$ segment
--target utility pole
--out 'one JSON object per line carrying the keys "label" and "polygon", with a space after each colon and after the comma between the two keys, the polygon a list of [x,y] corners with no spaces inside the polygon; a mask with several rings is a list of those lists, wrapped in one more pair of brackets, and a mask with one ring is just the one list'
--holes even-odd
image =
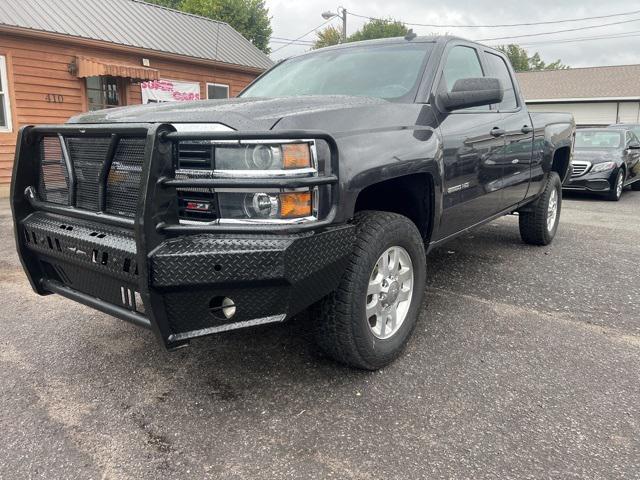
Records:
{"label": "utility pole", "polygon": [[322,18],[328,20],[335,17],[338,17],[342,19],[342,29],[341,42],[346,44],[347,36],[347,11],[344,7],[340,6],[337,8],[337,12],[326,11],[322,13]]}
{"label": "utility pole", "polygon": [[342,31],[342,43],[346,43],[347,37],[347,11],[345,8],[341,7],[342,17],[342,24],[343,22]]}

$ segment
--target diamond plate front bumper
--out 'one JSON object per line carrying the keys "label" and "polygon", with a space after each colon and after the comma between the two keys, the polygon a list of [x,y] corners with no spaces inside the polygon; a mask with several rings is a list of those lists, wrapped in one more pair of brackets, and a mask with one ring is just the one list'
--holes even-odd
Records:
{"label": "diamond plate front bumper", "polygon": [[[39,266],[39,284],[46,290],[66,296],[141,326],[150,327],[159,318],[166,318],[169,334],[164,341],[170,348],[187,339],[257,324],[281,321],[294,315],[333,290],[339,281],[353,242],[353,227],[349,225],[327,229],[320,233],[312,232],[288,235],[247,235],[237,236],[209,234],[178,237],[163,243],[149,255],[149,279],[142,279],[136,260],[135,238],[126,230],[36,211],[21,222],[20,227],[28,252],[28,258]],[[147,288],[160,298],[161,310],[148,311],[139,293]],[[216,307],[215,299],[231,298],[236,308],[232,318],[225,318]]]}

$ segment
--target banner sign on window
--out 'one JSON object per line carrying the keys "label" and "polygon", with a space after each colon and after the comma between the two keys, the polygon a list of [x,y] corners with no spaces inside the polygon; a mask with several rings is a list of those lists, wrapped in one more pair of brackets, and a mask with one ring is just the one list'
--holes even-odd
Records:
{"label": "banner sign on window", "polygon": [[142,99],[142,104],[168,102],[175,102],[195,100],[200,100],[200,83],[183,82],[170,80],[155,80],[141,83]]}

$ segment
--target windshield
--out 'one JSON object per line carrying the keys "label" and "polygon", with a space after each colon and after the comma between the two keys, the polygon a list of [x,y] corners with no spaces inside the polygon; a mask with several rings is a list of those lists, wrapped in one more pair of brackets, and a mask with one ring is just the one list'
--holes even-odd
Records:
{"label": "windshield", "polygon": [[577,131],[575,141],[575,149],[612,149],[619,148],[622,143],[622,136],[620,132],[607,130],[599,130],[597,131],[590,130],[586,131]]}
{"label": "windshield", "polygon": [[405,96],[416,88],[426,61],[433,47],[433,43],[412,43],[404,42],[395,44],[370,45],[321,51],[287,60],[266,74],[242,93],[241,97],[283,97],[311,95],[340,95],[367,96],[385,99],[397,99]]}

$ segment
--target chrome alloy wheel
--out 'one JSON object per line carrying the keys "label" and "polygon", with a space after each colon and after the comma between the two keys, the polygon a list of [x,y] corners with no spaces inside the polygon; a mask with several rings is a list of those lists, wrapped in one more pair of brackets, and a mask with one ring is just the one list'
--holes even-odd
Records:
{"label": "chrome alloy wheel", "polygon": [[554,228],[557,216],[558,204],[558,198],[557,189],[552,190],[549,198],[547,216],[547,228],[550,233],[553,229]]}
{"label": "chrome alloy wheel", "polygon": [[387,249],[378,259],[371,274],[368,287],[366,301],[366,315],[370,329],[374,336],[380,339],[386,339],[392,336],[399,330],[407,315],[412,299],[414,283],[414,275],[412,262],[408,253],[403,247],[394,246]]}
{"label": "chrome alloy wheel", "polygon": [[623,191],[624,179],[624,175],[621,171],[617,176],[616,187],[616,192],[617,198],[621,197]]}

